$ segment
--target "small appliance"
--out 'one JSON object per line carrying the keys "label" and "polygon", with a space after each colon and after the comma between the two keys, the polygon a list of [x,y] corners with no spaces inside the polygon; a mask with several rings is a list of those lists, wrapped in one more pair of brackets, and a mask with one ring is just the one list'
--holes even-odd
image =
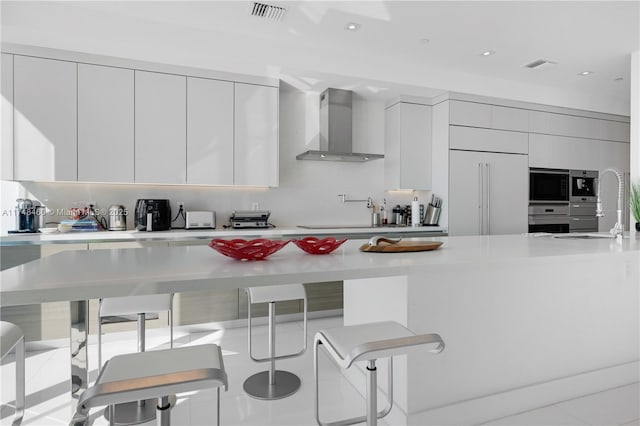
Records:
{"label": "small appliance", "polygon": [[28,199],[19,198],[15,201],[17,202],[16,209],[16,230],[10,231],[8,233],[37,233],[44,218],[42,215],[44,213],[44,209],[40,206],[39,202]]}
{"label": "small appliance", "polygon": [[169,230],[171,227],[171,209],[169,200],[165,199],[139,199],[136,201],[135,212],[135,228],[140,231],[158,231]]}
{"label": "small appliance", "polygon": [[215,229],[216,225],[215,218],[215,212],[211,211],[186,211],[185,228],[188,229]]}
{"label": "small appliance", "polygon": [[546,169],[530,168],[529,181],[529,203],[543,203],[547,204],[556,203],[569,203],[569,191],[570,175],[569,170],[559,169]]}
{"label": "small appliance", "polygon": [[596,192],[598,180],[598,171],[580,170],[570,170],[570,201],[580,203],[596,203]]}
{"label": "small appliance", "polygon": [[268,228],[273,226],[267,222],[269,221],[270,211],[233,211],[230,219],[231,227],[235,229],[244,228]]}
{"label": "small appliance", "polygon": [[125,207],[121,205],[114,205],[109,206],[108,213],[108,231],[122,231],[126,230],[126,219],[127,211]]}

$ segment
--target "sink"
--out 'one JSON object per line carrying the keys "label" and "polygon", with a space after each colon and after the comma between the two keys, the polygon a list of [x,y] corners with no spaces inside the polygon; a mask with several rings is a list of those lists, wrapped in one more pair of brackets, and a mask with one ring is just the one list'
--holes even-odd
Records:
{"label": "sink", "polygon": [[606,233],[565,233],[563,234],[554,234],[553,236],[554,238],[577,239],[611,239],[616,238],[612,234]]}

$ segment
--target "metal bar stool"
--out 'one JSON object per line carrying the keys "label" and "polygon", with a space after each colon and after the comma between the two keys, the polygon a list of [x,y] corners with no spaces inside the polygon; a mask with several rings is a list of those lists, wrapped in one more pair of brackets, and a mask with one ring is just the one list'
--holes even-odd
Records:
{"label": "metal bar stool", "polygon": [[[151,398],[157,399],[157,414],[158,424],[162,426],[170,426],[170,407],[168,395],[177,393],[188,392],[209,388],[217,387],[217,424],[220,425],[220,387],[229,388],[220,347],[214,344],[206,344],[146,352],[140,352],[116,356],[107,361],[101,370],[97,382],[80,396],[77,409],[80,414],[87,415],[92,407],[108,405],[108,410],[113,413],[116,404]],[[110,425],[114,425],[114,416],[110,415]]]}
{"label": "metal bar stool", "polygon": [[[145,322],[147,313],[154,313],[167,311],[169,313],[170,347],[173,348],[173,294],[159,294],[155,295],[117,297],[101,299],[98,312],[98,359],[99,367],[102,367],[102,330],[103,318],[108,317],[130,315],[137,315],[137,328],[138,352],[145,352],[146,332]],[[146,401],[141,400],[119,405],[114,409],[116,425],[126,425],[143,423],[154,419],[156,415],[155,400]],[[110,421],[111,412],[105,409],[105,417]]]}
{"label": "metal bar stool", "polygon": [[0,359],[4,359],[6,355],[10,353],[15,347],[16,367],[16,401],[15,412],[12,426],[16,426],[20,425],[23,418],[25,406],[25,350],[24,335],[21,329],[13,323],[0,321],[0,347],[1,355]]}
{"label": "metal bar stool", "polygon": [[[429,351],[437,354],[443,351],[445,346],[440,336],[436,334],[429,334],[417,335],[396,322],[382,322],[333,328],[319,331],[315,336],[314,343],[314,361],[315,395],[314,407],[316,420],[319,425],[326,426],[344,426],[364,422],[369,426],[377,424],[377,419],[382,418],[390,412],[393,404],[393,369],[392,356],[403,355],[418,349],[425,349],[424,345],[438,345]],[[367,361],[366,415],[334,422],[321,422],[319,412],[318,348],[322,345],[335,363],[343,369],[349,368],[355,361]],[[376,359],[384,357],[388,358],[388,405],[383,411],[377,412],[377,380]]]}
{"label": "metal bar stool", "polygon": [[[300,356],[307,350],[307,301],[305,289],[301,283],[291,285],[285,285],[254,287],[245,289],[248,297],[248,337],[249,357],[256,362],[270,362],[269,370],[254,374],[245,380],[243,387],[248,395],[258,399],[271,400],[283,398],[295,393],[299,388],[301,383],[299,377],[287,371],[275,370],[275,361]],[[275,345],[276,334],[275,313],[276,302],[289,300],[303,300],[304,307],[303,312],[303,347],[299,352],[276,356]],[[268,321],[269,344],[268,348],[269,356],[265,358],[257,358],[253,356],[252,347],[252,323],[251,306],[255,303],[268,303],[269,310]]]}

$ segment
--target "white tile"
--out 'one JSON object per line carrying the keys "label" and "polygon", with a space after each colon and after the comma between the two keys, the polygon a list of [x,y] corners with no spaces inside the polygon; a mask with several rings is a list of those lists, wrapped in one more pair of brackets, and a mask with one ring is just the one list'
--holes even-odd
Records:
{"label": "white tile", "polygon": [[555,405],[565,412],[583,421],[588,424],[601,426],[610,425],[621,425],[629,422],[636,421],[640,418],[640,384],[636,383],[631,385],[617,388],[565,402]]}
{"label": "white tile", "polygon": [[526,412],[516,415],[489,422],[482,425],[484,426],[566,426],[582,426],[588,424],[573,417],[554,406],[543,408]]}

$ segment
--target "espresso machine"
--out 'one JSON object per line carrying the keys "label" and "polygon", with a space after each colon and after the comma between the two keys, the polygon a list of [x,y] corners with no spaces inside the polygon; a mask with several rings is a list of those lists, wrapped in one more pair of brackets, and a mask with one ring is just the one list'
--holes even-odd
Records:
{"label": "espresso machine", "polygon": [[16,230],[12,231],[8,233],[37,233],[39,228],[43,227],[45,209],[38,201],[34,201],[30,199],[24,199],[20,198],[16,200],[17,204],[15,209],[16,215]]}

